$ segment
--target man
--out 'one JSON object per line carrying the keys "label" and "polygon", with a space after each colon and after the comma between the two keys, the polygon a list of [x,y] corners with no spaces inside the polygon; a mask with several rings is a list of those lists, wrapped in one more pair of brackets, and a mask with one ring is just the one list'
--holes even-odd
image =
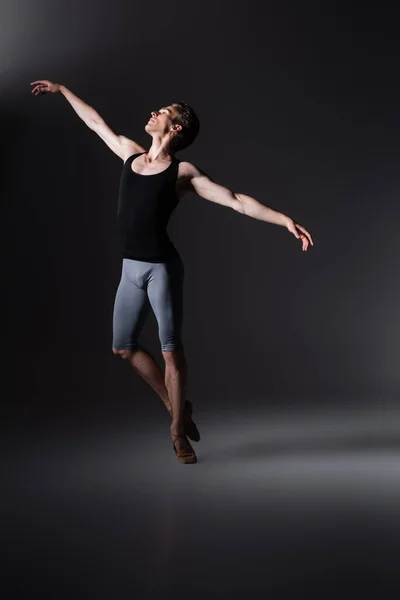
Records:
{"label": "man", "polygon": [[[118,218],[123,260],[122,273],[115,299],[113,319],[113,353],[127,360],[160,396],[172,417],[171,430],[173,447],[180,463],[189,464],[197,461],[194,450],[186,437],[199,442],[200,435],[191,417],[193,404],[184,400],[187,377],[187,366],[181,339],[184,267],[182,260],[166,232],[168,221],[180,198],[189,190],[208,200],[231,208],[241,214],[286,227],[294,236],[302,241],[302,248],[305,252],[313,242],[309,232],[290,218],[269,208],[247,195],[236,193],[216,183],[203,171],[189,162],[176,160],[175,154],[193,142],[199,130],[199,121],[192,108],[184,102],[177,102],[153,112],[144,130],[152,137],[152,144],[148,151],[132,140],[113,132],[97,112],[63,85],[46,80],[31,81],[33,95],[41,95],[51,92],[61,92],[87,126],[98,134],[113,152],[124,161],[121,177],[118,204]],[[165,363],[165,376],[152,356],[139,345],[137,339],[148,313],[149,301],[157,319],[162,352]]]}

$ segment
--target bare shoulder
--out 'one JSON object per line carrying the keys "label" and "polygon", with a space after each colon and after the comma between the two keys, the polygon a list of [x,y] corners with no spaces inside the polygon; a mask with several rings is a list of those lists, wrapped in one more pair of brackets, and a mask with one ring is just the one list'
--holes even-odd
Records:
{"label": "bare shoulder", "polygon": [[196,192],[196,187],[203,181],[212,180],[210,176],[200,168],[196,165],[187,161],[180,161],[179,164],[178,170],[177,191],[181,198],[188,191]]}
{"label": "bare shoulder", "polygon": [[90,125],[90,127],[106,144],[114,153],[124,161],[131,155],[135,153],[144,152],[145,150],[140,144],[124,136],[117,133],[102,119],[97,121],[93,121]]}
{"label": "bare shoulder", "polygon": [[122,152],[122,157],[124,162],[132,155],[137,153],[146,152],[146,149],[136,142],[130,139],[122,135],[120,136]]}
{"label": "bare shoulder", "polygon": [[191,172],[191,163],[184,161],[179,161],[176,185],[176,191],[181,199],[190,189]]}
{"label": "bare shoulder", "polygon": [[181,161],[180,160],[178,173],[179,177],[191,179],[191,178],[199,175],[203,172],[195,165],[187,161]]}
{"label": "bare shoulder", "polygon": [[180,161],[178,169],[178,179],[182,184],[182,185],[186,184],[191,189],[191,182],[193,178],[197,178],[202,176],[209,177],[206,173],[196,165],[187,161]]}

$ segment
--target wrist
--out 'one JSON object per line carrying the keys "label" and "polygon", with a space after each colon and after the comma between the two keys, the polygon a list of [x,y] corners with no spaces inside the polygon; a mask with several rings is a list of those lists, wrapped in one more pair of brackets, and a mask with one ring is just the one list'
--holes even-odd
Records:
{"label": "wrist", "polygon": [[287,227],[292,221],[292,219],[286,215],[285,214],[281,214],[280,217],[280,224],[285,227]]}

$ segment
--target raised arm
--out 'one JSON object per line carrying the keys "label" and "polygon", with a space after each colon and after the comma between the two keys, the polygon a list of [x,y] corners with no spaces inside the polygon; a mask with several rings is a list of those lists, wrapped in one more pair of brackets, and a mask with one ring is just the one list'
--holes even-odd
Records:
{"label": "raised arm", "polygon": [[304,252],[308,248],[309,244],[314,245],[312,238],[308,231],[300,225],[294,222],[291,218],[264,205],[250,196],[241,193],[237,193],[228,188],[216,183],[212,178],[203,171],[191,163],[185,162],[181,162],[181,170],[183,178],[185,182],[185,189],[193,191],[201,197],[205,199],[233,209],[239,213],[250,217],[286,227],[297,238],[302,240]]}
{"label": "raised arm", "polygon": [[77,96],[70,90],[63,85],[46,80],[39,80],[30,83],[35,86],[31,92],[36,95],[42,95],[51,92],[61,92],[78,115],[90,129],[97,133],[110,149],[124,161],[133,153],[146,151],[140,145],[126,137],[115,133],[102,118],[96,110]]}

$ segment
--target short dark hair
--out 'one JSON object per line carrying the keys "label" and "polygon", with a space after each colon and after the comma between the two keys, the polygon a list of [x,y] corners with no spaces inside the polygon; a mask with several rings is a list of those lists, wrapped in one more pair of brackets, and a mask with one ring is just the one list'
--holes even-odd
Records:
{"label": "short dark hair", "polygon": [[178,131],[173,137],[170,143],[170,148],[174,153],[182,150],[192,144],[199,132],[200,124],[198,117],[192,107],[183,101],[172,102],[172,105],[178,112],[178,116],[172,120],[174,124],[178,124],[182,126],[182,130]]}

